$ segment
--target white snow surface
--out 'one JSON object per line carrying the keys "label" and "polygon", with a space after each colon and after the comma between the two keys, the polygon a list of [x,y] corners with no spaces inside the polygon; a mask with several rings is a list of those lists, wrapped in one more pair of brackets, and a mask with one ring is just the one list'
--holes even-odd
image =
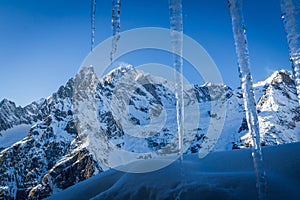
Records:
{"label": "white snow surface", "polygon": [[32,125],[21,124],[23,125],[19,125],[5,131],[1,131],[0,134],[0,148],[4,148],[9,147],[15,143],[21,140],[26,136]]}
{"label": "white snow surface", "polygon": [[[185,155],[181,167],[180,161],[176,161],[167,167],[154,172],[137,174],[120,172],[116,170],[112,169],[102,173],[56,194],[52,195],[49,199],[116,199],[257,199],[256,183],[251,154],[251,149],[241,149],[232,151],[214,152],[202,159],[198,158],[197,154]],[[263,148],[264,162],[267,178],[267,199],[299,199],[300,177],[300,158],[298,153],[300,150],[300,143],[290,143],[292,144],[281,145]],[[152,163],[145,162],[140,162],[130,163],[127,167],[139,168]],[[156,162],[166,162],[161,159]]]}

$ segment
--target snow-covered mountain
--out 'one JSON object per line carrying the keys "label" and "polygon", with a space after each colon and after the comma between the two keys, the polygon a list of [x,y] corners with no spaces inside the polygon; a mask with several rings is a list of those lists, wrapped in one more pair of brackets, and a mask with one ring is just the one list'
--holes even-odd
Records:
{"label": "snow-covered mountain", "polygon": [[43,108],[45,100],[43,99],[40,100],[36,102],[34,102],[29,105],[24,107],[24,108],[20,106],[17,107],[14,102],[10,101],[6,99],[3,99],[0,103],[0,132],[21,124],[32,124],[43,119],[44,117],[48,115],[48,112],[45,110]]}
{"label": "snow-covered mountain", "polygon": [[[291,77],[290,73],[284,70],[273,72],[271,77],[266,80],[266,81],[255,84],[256,94],[258,98],[257,108],[259,120],[259,124],[262,141],[262,145],[273,145],[293,142],[298,141],[300,136],[299,131],[300,133],[299,125],[300,109],[296,93],[295,84]],[[247,134],[241,138],[241,139],[245,146],[251,145],[250,139],[250,135]]]}
{"label": "snow-covered mountain", "polygon": [[[69,80],[65,86],[61,86],[58,91],[47,98],[31,104],[23,108],[16,107],[14,103],[4,99],[0,104],[0,133],[17,125],[28,124],[33,125],[25,138],[0,152],[0,198],[34,199],[43,198],[57,192],[108,169],[114,165],[109,159],[112,154],[121,150],[132,153],[128,157],[143,154],[142,159],[167,152],[174,155],[178,152],[176,136],[175,96],[172,90],[172,84],[167,81],[141,72],[129,66],[123,66],[111,72],[99,81],[92,68],[84,68],[73,78]],[[186,114],[185,145],[187,154],[197,152],[201,147],[203,140],[207,139],[206,135],[210,119],[219,120],[220,116],[212,112],[211,105],[221,99],[226,106],[227,110],[224,127],[215,147],[215,151],[226,150],[251,146],[251,141],[247,130],[242,95],[240,89],[233,90],[227,86],[208,83],[202,86],[185,87]],[[260,127],[263,145],[270,145],[296,142],[299,138],[299,133],[300,108],[297,101],[295,85],[288,71],[276,71],[268,80],[255,84],[255,90]],[[146,126],[151,123],[161,124],[157,121],[151,121],[152,116],[167,116],[161,128],[156,132],[142,138],[127,134],[132,130],[121,122],[128,121],[134,125]],[[196,125],[189,122],[191,118],[197,118],[194,109],[200,107],[199,121]],[[120,84],[126,75],[126,85],[133,89],[138,82],[140,86],[131,92]],[[128,110],[123,110],[128,105]],[[130,162],[130,159],[123,162]]]}

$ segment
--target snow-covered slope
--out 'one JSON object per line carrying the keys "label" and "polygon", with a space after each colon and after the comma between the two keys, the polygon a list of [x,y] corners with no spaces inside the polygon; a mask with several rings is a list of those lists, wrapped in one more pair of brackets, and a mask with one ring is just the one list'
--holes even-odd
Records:
{"label": "snow-covered slope", "polygon": [[26,135],[30,129],[31,127],[31,125],[27,125],[23,124],[22,125],[18,125],[12,128],[5,131],[1,131],[0,134],[0,151],[5,148],[8,147],[12,146],[15,143],[23,139]]}
{"label": "snow-covered slope", "polygon": [[[217,152],[213,152],[203,159],[199,159],[197,154],[193,154],[184,156],[183,162],[177,161],[163,169],[149,173],[126,173],[114,170],[107,171],[80,183],[50,197],[49,200],[64,199],[79,199],[83,200],[88,199],[170,199],[249,199],[257,199],[257,193],[255,176],[250,148],[241,150]],[[300,185],[300,158],[297,153],[291,153],[300,151],[300,143],[290,144],[263,148],[264,161],[267,177],[267,199],[299,199],[300,195],[299,189]],[[144,167],[149,163],[145,162],[137,162],[128,166],[137,168]],[[162,158],[156,162],[166,162]],[[180,170],[184,170],[183,174]]]}
{"label": "snow-covered slope", "polygon": [[[0,103],[0,117],[5,125],[3,130],[13,127],[19,124],[29,124],[36,123],[30,130],[25,138],[0,152],[0,198],[32,198],[43,198],[73,185],[117,165],[129,163],[137,158],[145,159],[163,155],[178,155],[177,134],[175,110],[175,97],[172,91],[173,84],[164,80],[136,70],[130,66],[122,66],[99,80],[92,68],[84,68],[73,78],[69,80],[65,86],[61,86],[58,91],[46,99],[24,108],[18,108],[11,102],[5,100]],[[185,137],[184,142],[187,154],[198,152],[202,146],[202,142],[207,139],[206,135],[210,120],[214,119],[216,123],[221,117],[212,111],[212,105],[221,99],[227,109],[224,127],[214,150],[221,151],[247,147],[251,146],[246,123],[242,97],[240,89],[233,90],[227,86],[208,83],[201,86],[185,87],[186,116]],[[259,83],[255,87],[260,124],[260,129],[264,145],[282,144],[298,141],[300,113],[295,92],[295,85],[287,71],[277,71],[267,81]],[[141,125],[145,127],[151,123],[161,125],[160,121],[151,121],[152,115],[159,116],[167,116],[158,130],[143,138],[130,134],[139,131],[134,131],[137,126],[132,130],[133,125]],[[128,76],[125,85],[134,86],[140,84],[134,91],[124,88],[116,95],[116,88],[120,87],[124,76]],[[120,151],[128,153],[125,160],[118,156]],[[129,121],[132,126],[125,126],[121,121]],[[128,112],[123,111],[124,106],[128,105]],[[196,110],[199,106],[200,110],[199,116]],[[200,123],[191,123],[196,120]]]}

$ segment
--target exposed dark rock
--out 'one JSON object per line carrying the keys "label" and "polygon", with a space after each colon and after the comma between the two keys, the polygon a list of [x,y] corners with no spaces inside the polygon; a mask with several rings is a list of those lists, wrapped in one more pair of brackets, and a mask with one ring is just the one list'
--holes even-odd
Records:
{"label": "exposed dark rock", "polygon": [[[41,183],[30,191],[29,199],[38,199],[45,198],[51,195],[53,188],[51,187],[55,187],[59,189],[65,189],[73,185],[94,175],[95,170],[94,169],[97,165],[87,150],[85,149],[70,155],[67,160],[67,161],[60,165],[57,165],[52,168],[51,171],[44,176]],[[102,169],[99,170],[102,171]]]}
{"label": "exposed dark rock", "polygon": [[248,127],[247,123],[246,118],[243,118],[241,126],[238,131],[238,133],[240,133],[245,130],[249,130]]}

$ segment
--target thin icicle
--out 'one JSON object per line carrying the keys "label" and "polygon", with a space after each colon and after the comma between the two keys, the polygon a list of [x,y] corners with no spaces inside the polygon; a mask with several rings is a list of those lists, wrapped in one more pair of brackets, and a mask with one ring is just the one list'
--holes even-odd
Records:
{"label": "thin icicle", "polygon": [[112,0],[112,28],[113,32],[112,47],[110,55],[110,60],[112,61],[116,52],[117,48],[117,44],[119,39],[120,39],[120,14],[121,0]]}
{"label": "thin icicle", "polygon": [[252,83],[252,78],[250,70],[249,54],[248,50],[245,25],[243,20],[242,5],[242,0],[228,0],[228,3],[231,16],[233,33],[235,42],[235,46],[238,60],[239,70],[239,74],[243,91],[244,103],[246,113],[246,117],[249,130],[251,134],[253,146],[252,149],[252,154],[257,181],[258,195],[258,199],[266,199],[266,179],[265,170],[263,164],[263,158],[261,149],[258,119],[256,107],[256,103],[253,90]]}
{"label": "thin icicle", "polygon": [[182,158],[183,150],[184,125],[184,109],[183,86],[183,64],[182,53],[183,43],[182,45],[183,39],[183,34],[182,11],[182,4],[181,0],[169,0],[170,19],[171,35],[172,48],[174,59],[173,65],[175,69],[175,84],[176,106],[176,111],[178,131],[178,143],[179,153]]}
{"label": "thin icicle", "polygon": [[92,0],[91,7],[91,52],[94,48],[95,36],[95,21],[96,5],[96,0]]}
{"label": "thin icicle", "polygon": [[300,1],[298,0],[281,0],[281,5],[282,19],[284,26],[287,38],[289,50],[290,59],[293,71],[294,78],[296,85],[299,104],[300,102]]}

